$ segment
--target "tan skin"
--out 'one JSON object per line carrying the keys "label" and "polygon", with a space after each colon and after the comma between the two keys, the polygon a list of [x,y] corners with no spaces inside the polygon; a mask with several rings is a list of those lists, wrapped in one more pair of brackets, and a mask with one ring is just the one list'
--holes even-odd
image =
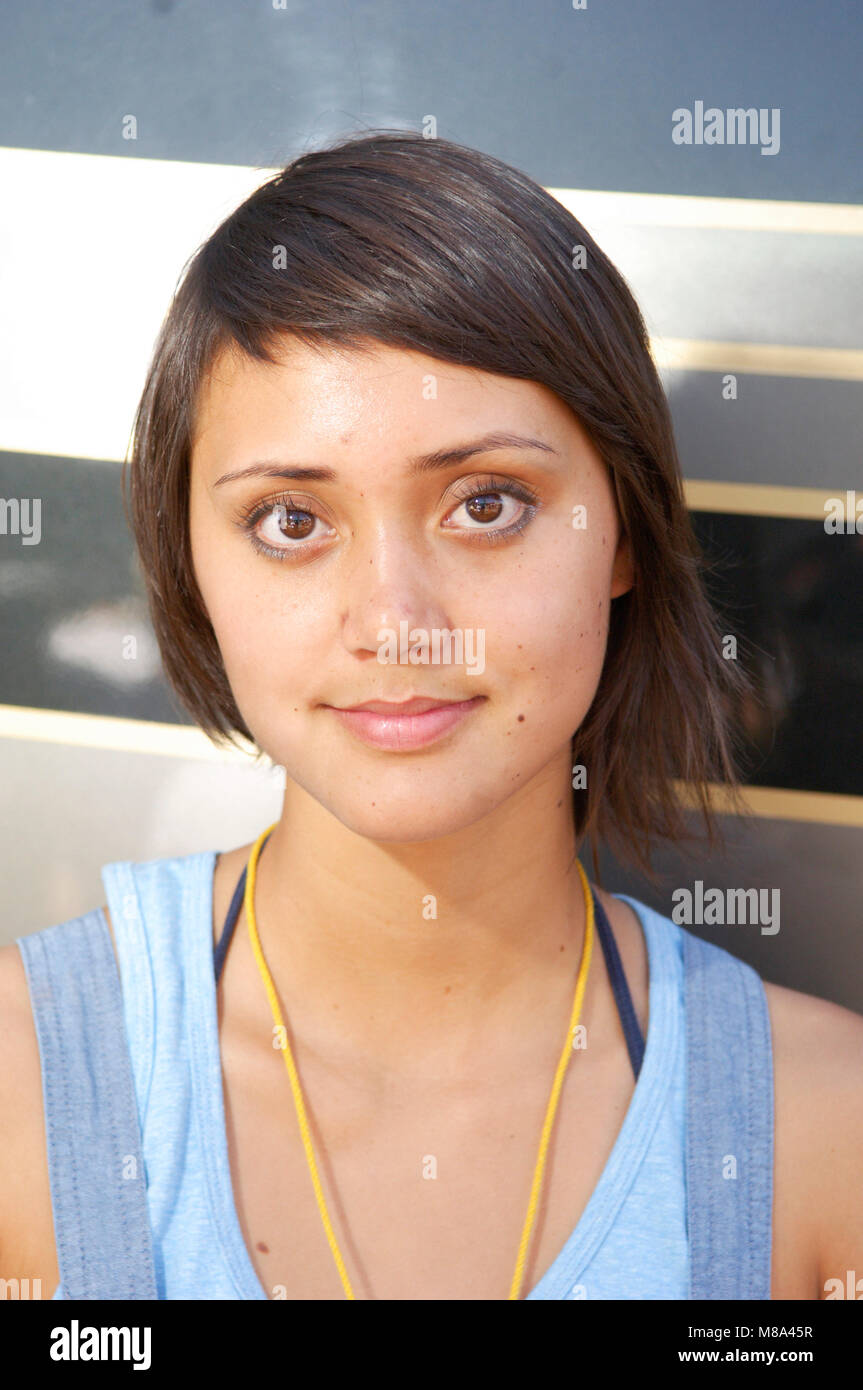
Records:
{"label": "tan skin", "polygon": [[[584,904],[572,860],[570,737],[591,704],[602,666],[610,604],[634,582],[606,471],[571,413],[546,389],[384,347],[365,353],[317,353],[287,342],[277,367],[226,355],[211,375],[201,401],[193,450],[190,527],[195,570],[238,704],[258,744],[289,771],[281,819],[261,858],[255,906],[262,943],[289,1026],[328,1204],[357,1299],[507,1299],[550,1086],[567,1027],[584,931]],[[863,1017],[825,1001],[767,983],[775,1065],[776,1136],[772,1298],[823,1298],[825,1280],[863,1267],[863,1204],[859,1200],[863,1123]],[[218,1017],[233,1189],[247,1249],[264,1288],[299,1300],[344,1296],[315,1203],[282,1057],[272,1046],[272,1018],[241,913],[219,988]],[[634,1079],[602,955],[596,947],[583,1008],[588,1044],[567,1067],[522,1294],[528,1294],[558,1255],[602,1173],[632,1096]],[[0,950],[0,1278],[40,1278],[47,1297],[58,1283],[45,1146],[38,1050],[20,955],[13,945]],[[414,696],[485,699],[454,731],[422,751],[384,751],[364,745],[323,706]],[[378,630],[405,618],[415,627],[485,629],[486,670],[378,663]],[[464,497],[489,495],[488,475],[525,484],[539,504],[528,525],[494,545],[479,537]],[[648,969],[642,930],[629,906],[603,892],[642,1030],[648,1032]],[[310,539],[281,534],[273,511],[257,524],[259,538],[292,548],[285,561],[260,554],[235,521],[239,511],[288,491],[292,508],[318,516]],[[542,439],[554,452],[503,447],[414,477],[408,460],[494,431]],[[217,479],[256,460],[275,458],[335,469],[335,480]],[[218,856],[214,879],[214,940],[251,845]],[[502,493],[499,527],[523,516],[523,503]],[[575,505],[587,506],[587,529],[570,525]],[[436,896],[437,920],[422,917],[423,897]],[[437,1180],[421,1177],[427,1154],[437,1158]]]}

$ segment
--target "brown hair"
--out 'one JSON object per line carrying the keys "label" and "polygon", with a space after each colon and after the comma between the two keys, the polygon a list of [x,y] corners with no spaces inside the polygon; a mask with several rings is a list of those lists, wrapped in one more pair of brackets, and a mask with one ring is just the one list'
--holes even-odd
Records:
{"label": "brown hair", "polygon": [[[730,710],[748,684],[736,661],[723,660],[719,625],[701,582],[704,566],[688,517],[668,404],[653,361],[642,315],[623,277],[576,219],[532,179],[483,152],[410,132],[381,130],[304,154],[267,180],[220,225],[188,261],[158,337],[136,417],[129,459],[131,520],[165,672],[186,709],[215,743],[253,740],[234,699],[193,572],[188,521],[190,447],[200,386],[220,351],[234,344],[251,357],[271,363],[279,335],[292,334],[309,345],[370,346],[368,340],[543,384],[572,409],[609,470],[634,562],[635,588],[612,601],[607,653],[596,697],[572,743],[573,762],[586,765],[588,788],[573,793],[577,836],[588,834],[595,854],[600,836],[652,876],[649,854],[651,837],[688,838],[674,779],[687,783],[712,843],[718,838],[708,793],[711,781],[735,784]],[[587,263],[574,269],[574,248],[583,246]]]}

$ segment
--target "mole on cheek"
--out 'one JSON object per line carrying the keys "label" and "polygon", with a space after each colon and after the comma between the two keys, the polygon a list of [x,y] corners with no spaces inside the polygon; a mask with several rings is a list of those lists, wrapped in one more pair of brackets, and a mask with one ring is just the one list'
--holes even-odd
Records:
{"label": "mole on cheek", "polygon": [[518,722],[523,722],[525,718],[526,717],[522,714],[518,714]]}
{"label": "mole on cheek", "polygon": [[263,1253],[269,1253],[269,1247],[263,1242],[259,1241],[256,1246],[257,1250]]}

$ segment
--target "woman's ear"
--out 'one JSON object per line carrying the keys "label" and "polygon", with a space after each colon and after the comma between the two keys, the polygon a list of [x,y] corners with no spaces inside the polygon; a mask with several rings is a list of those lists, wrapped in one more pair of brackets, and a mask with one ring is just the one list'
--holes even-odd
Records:
{"label": "woman's ear", "polygon": [[627,592],[634,587],[634,568],[631,547],[628,535],[621,530],[612,573],[612,579],[610,596],[614,598]]}

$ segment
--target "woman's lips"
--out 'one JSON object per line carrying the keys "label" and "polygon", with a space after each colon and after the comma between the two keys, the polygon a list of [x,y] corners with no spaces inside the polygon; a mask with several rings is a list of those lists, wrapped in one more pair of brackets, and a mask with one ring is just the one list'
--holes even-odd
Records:
{"label": "woman's lips", "polygon": [[433,743],[460,723],[485,697],[479,696],[460,702],[434,703],[428,700],[413,700],[401,703],[367,702],[371,706],[346,709],[326,705],[347,729],[370,746],[391,751],[413,750]]}

